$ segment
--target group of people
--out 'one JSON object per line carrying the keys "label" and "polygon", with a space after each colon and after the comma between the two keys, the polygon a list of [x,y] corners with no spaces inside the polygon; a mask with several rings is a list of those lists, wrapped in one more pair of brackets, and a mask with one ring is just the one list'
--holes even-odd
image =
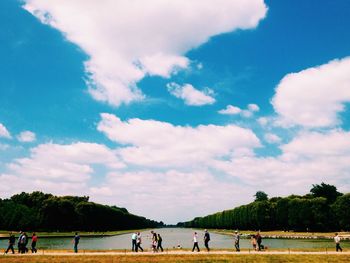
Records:
{"label": "group of people", "polygon": [[[151,231],[151,248],[153,252],[157,252],[159,251],[163,252],[164,251],[162,245],[162,238],[160,234],[158,232],[158,234],[153,231]],[[132,252],[138,252],[140,249],[142,253],[144,251],[142,247],[141,246],[142,241],[142,237],[140,232],[136,232],[131,235],[132,242]]]}
{"label": "group of people", "polygon": [[[28,237],[27,233],[21,231],[17,240],[18,253],[24,254],[29,252],[27,246],[29,242],[29,239],[31,239],[31,247],[30,249],[32,253],[37,253],[36,244],[37,246],[38,236],[33,232],[31,238]],[[158,234],[151,230],[151,237],[150,235],[151,244],[151,248],[153,252],[163,252],[162,242],[163,240],[160,234]],[[259,230],[256,234],[250,236],[251,244],[254,250],[259,251],[268,249],[262,243],[262,237]],[[140,232],[136,232],[131,235],[132,243],[132,252],[144,251],[141,246],[142,242],[142,237]],[[14,248],[16,241],[15,235],[10,231],[8,241],[8,247],[5,252],[6,255],[10,251],[15,255],[15,250]],[[240,238],[241,234],[236,230],[233,235],[233,239],[235,248],[237,252],[240,252]],[[208,252],[210,251],[209,244],[210,239],[210,235],[207,229],[205,229],[203,238],[204,244]],[[194,231],[193,238],[193,244],[192,253],[196,249],[198,253],[200,250],[198,243],[198,233]],[[78,246],[80,239],[78,232],[76,232],[74,237],[72,241],[74,244],[74,252],[78,254]],[[336,247],[336,251],[342,252],[342,249],[340,245],[341,237],[335,232],[334,240]],[[176,248],[182,248],[180,244]]]}
{"label": "group of people", "polygon": [[[20,231],[20,232],[17,243],[18,253],[24,254],[29,252],[29,250],[27,247],[27,246],[29,242],[29,238],[26,232],[24,232]],[[13,253],[11,254],[15,254],[15,252],[14,248],[16,240],[15,235],[11,232],[10,231],[9,236],[8,247],[5,252],[6,255],[10,250]],[[37,253],[36,245],[38,240],[38,238],[36,234],[34,233],[32,233],[31,240],[31,252],[33,253]]]}

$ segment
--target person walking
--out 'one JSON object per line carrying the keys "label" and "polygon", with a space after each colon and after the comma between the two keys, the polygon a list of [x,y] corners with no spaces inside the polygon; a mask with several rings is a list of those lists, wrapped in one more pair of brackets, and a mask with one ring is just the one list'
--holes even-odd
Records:
{"label": "person walking", "polygon": [[143,253],[143,248],[141,246],[142,240],[141,233],[139,232],[137,233],[136,246],[136,251],[137,253],[139,248]]}
{"label": "person walking", "polygon": [[257,243],[256,236],[255,235],[251,235],[251,243],[254,250],[257,250]]}
{"label": "person walking", "polygon": [[193,239],[193,247],[192,252],[194,252],[194,249],[197,248],[197,252],[201,252],[200,251],[198,244],[198,237],[197,232],[194,232]]}
{"label": "person walking", "polygon": [[37,253],[37,251],[36,246],[38,238],[36,234],[33,232],[32,237],[31,249],[32,253]]}
{"label": "person walking", "polygon": [[257,250],[260,251],[261,251],[262,247],[261,245],[262,241],[262,235],[261,237],[260,232],[259,230],[256,236],[257,246]]}
{"label": "person walking", "polygon": [[131,239],[132,243],[132,252],[137,252],[137,234],[136,232],[132,234],[131,238],[132,240]]}
{"label": "person walking", "polygon": [[5,254],[7,254],[9,250],[11,250],[13,255],[14,253],[15,255],[14,249],[15,241],[15,237],[11,231],[9,234],[8,245],[9,243],[7,250],[6,249]]}
{"label": "person walking", "polygon": [[340,246],[340,241],[341,239],[339,235],[337,234],[339,233],[335,233],[334,239],[336,246],[336,251],[337,253],[340,249],[340,252],[342,252],[342,248]]}
{"label": "person walking", "polygon": [[240,235],[237,230],[236,230],[233,236],[235,248],[236,250],[236,252],[240,252],[240,244],[239,246],[240,239]]}
{"label": "person walking", "polygon": [[158,252],[160,248],[161,252],[163,252],[162,242],[162,238],[158,232],[158,236],[157,241],[158,239],[157,248]]}
{"label": "person walking", "polygon": [[26,233],[24,232],[21,239],[21,253],[23,254],[28,252],[27,243],[28,245],[28,237]]}
{"label": "person walking", "polygon": [[151,231],[152,237],[151,245],[153,253],[154,252],[158,252],[157,246],[158,242],[158,238],[156,233],[153,231]]}
{"label": "person walking", "polygon": [[18,253],[21,253],[22,249],[22,239],[23,233],[24,232],[20,231],[17,244],[18,249]]}
{"label": "person walking", "polygon": [[205,229],[204,239],[204,243],[206,248],[208,252],[210,251],[209,244],[210,239],[210,235],[207,229]]}
{"label": "person walking", "polygon": [[76,232],[73,240],[74,244],[74,253],[78,253],[78,245],[80,241],[80,234],[79,236],[78,232]]}

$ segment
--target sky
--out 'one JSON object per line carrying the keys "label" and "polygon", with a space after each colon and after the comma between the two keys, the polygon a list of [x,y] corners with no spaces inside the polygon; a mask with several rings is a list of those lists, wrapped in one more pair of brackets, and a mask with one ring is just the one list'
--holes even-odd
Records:
{"label": "sky", "polygon": [[340,192],[350,192],[350,33],[350,2],[346,0],[331,1],[259,0],[148,0],[101,0],[1,0],[0,8],[0,199],[21,192],[41,191],[61,195],[89,195],[91,201],[128,208],[130,212],[170,224],[252,202],[257,191],[265,191],[270,197],[308,193],[313,184],[324,182],[335,185]]}

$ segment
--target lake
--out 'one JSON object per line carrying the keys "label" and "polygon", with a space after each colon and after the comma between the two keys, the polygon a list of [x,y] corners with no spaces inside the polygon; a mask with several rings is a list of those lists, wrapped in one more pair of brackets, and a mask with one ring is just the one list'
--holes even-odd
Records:
{"label": "lake", "polygon": [[[179,244],[184,248],[192,248],[192,235],[195,230],[199,236],[199,244],[200,248],[204,248],[203,238],[204,234],[204,231],[185,228],[162,228],[153,230],[163,236],[163,249],[170,248],[168,249],[176,248]],[[123,234],[123,235],[104,237],[82,237],[79,246],[80,250],[104,250],[127,249],[131,249],[131,234]],[[335,246],[333,240],[321,239],[322,240],[310,239],[273,239],[263,239],[263,245],[267,246],[272,249],[291,248],[291,249],[300,248],[306,249],[317,248],[328,248],[332,250]],[[72,238],[61,237],[53,238],[39,238],[38,245],[37,244],[38,249],[72,249]],[[232,236],[210,233],[211,239],[210,243],[210,248],[234,249]],[[145,231],[140,233],[142,234],[142,247],[148,249],[149,249],[151,236],[150,231]],[[240,248],[251,248],[250,240],[242,238],[240,244]],[[7,240],[3,238],[0,242],[0,248],[7,248]],[[349,241],[342,241],[342,247],[350,247]]]}

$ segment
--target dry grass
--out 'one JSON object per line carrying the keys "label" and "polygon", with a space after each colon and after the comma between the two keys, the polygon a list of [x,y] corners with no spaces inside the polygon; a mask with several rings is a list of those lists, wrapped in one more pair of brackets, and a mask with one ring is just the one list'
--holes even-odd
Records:
{"label": "dry grass", "polygon": [[117,255],[95,255],[93,256],[89,255],[55,256],[0,256],[0,263],[18,263],[22,262],[31,263],[73,263],[86,262],[90,263],[95,262],[99,263],[128,262],[205,262],[236,262],[240,263],[251,262],[268,263],[272,262],[281,263],[297,262],[304,263],[314,262],[321,263],[350,262],[350,255],[201,255],[195,254],[193,255]]}

